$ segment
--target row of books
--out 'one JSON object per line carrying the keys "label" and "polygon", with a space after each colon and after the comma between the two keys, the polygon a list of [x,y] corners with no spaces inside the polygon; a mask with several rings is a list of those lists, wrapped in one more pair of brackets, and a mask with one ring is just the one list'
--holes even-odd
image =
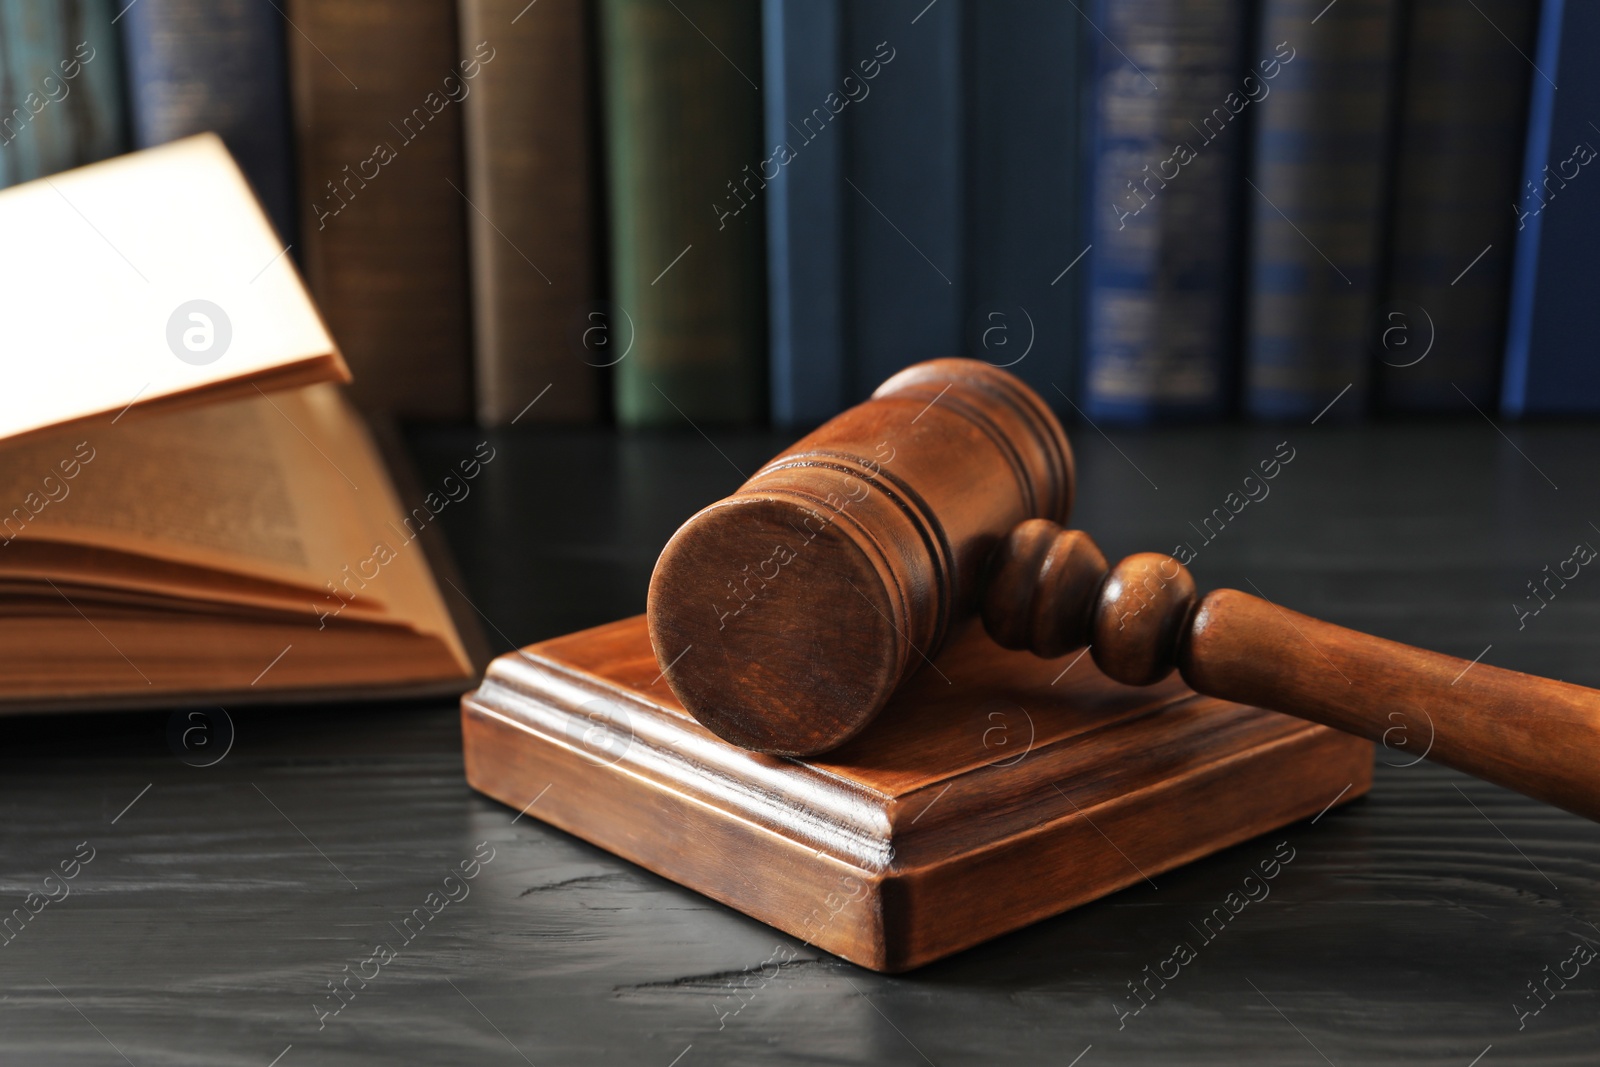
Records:
{"label": "row of books", "polygon": [[1600,412],[1600,362],[1583,358],[1586,259],[1600,218],[1600,183],[1586,175],[1600,95],[1577,57],[1600,39],[1600,15],[1562,0],[1334,0],[654,0],[141,0],[16,0],[0,6],[0,184],[208,129],[222,133],[299,261],[368,406],[412,417],[523,421],[814,423],[855,402],[904,364],[959,353],[1011,368],[1061,408],[1116,422],[1176,417],[1355,418],[1368,411]]}
{"label": "row of books", "polygon": [[[1011,367],[1057,404],[1109,422],[1242,415],[1267,420],[1359,417],[1369,412],[1600,413],[1600,361],[1586,356],[1587,298],[1600,220],[1600,186],[1580,173],[1594,153],[1600,88],[1579,56],[1600,41],[1600,12],[1554,0],[1535,5],[1503,0],[1107,0],[1063,5],[1041,0],[951,3],[766,0],[766,143],[779,145],[766,193],[773,414],[781,422],[810,423],[857,399],[897,366],[933,351],[954,351]],[[832,143],[797,124],[824,122],[836,112]],[[895,62],[874,78],[875,47],[889,47]]]}
{"label": "row of books", "polygon": [[365,408],[409,417],[507,422],[526,410],[529,419],[584,421],[600,416],[602,373],[583,346],[583,316],[601,305],[590,6],[583,0],[405,0],[8,0],[0,5],[0,186],[206,131],[218,132],[240,164],[293,256],[354,374],[353,395]]}

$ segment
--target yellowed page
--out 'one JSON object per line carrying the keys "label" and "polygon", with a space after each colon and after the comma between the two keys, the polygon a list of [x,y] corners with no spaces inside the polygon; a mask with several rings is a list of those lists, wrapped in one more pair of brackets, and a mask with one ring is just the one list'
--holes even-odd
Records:
{"label": "yellowed page", "polygon": [[[293,587],[304,604],[307,594],[318,594],[360,544],[350,539],[359,511],[339,493],[330,505],[314,504],[336,472],[302,433],[327,438],[327,429],[309,416],[302,397],[292,393],[125,417],[56,430],[0,446],[0,574],[31,575],[51,561],[39,553],[9,549],[13,540],[26,544],[51,541],[168,561],[186,568],[247,575]],[[120,584],[143,577],[151,588],[182,588],[186,580],[165,570],[131,567],[125,559],[84,560],[82,552],[63,555],[62,567],[101,570]],[[297,504],[297,495],[310,495],[311,501]]]}
{"label": "yellowed page", "polygon": [[[293,468],[305,475],[290,483],[305,531],[315,528],[319,520],[328,523],[328,544],[334,543],[333,524],[339,524],[341,560],[336,553],[319,553],[313,536],[307,535],[308,554],[336,586],[335,598],[323,598],[322,611],[337,611],[338,600],[348,595],[380,599],[392,619],[404,620],[415,629],[441,637],[464,674],[472,668],[418,539],[422,536],[442,537],[428,504],[444,508],[444,494],[427,491],[420,500],[400,500],[375,444],[341,392],[332,386],[319,386],[269,398],[307,428],[291,437],[280,428],[279,446],[286,455],[299,457]],[[331,618],[354,618],[356,603]]]}
{"label": "yellowed page", "polygon": [[270,388],[315,380],[349,380],[347,370],[291,262],[238,168],[218,138],[207,133],[0,191],[0,301],[6,310],[0,333],[5,388],[0,390],[0,440],[102,414],[113,416],[131,404],[156,404],[197,390],[246,390],[251,380]]}
{"label": "yellowed page", "polygon": [[416,537],[433,522],[423,500],[401,503],[365,428],[335,387],[325,385],[244,400],[101,420],[0,445],[0,576],[17,588],[49,581],[107,588],[109,601],[122,593],[295,610],[322,627],[340,622],[386,621],[440,636],[466,662]]}

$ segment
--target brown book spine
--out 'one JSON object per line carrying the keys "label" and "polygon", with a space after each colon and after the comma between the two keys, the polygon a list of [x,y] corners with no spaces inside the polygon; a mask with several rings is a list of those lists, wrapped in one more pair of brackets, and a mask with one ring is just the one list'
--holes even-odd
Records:
{"label": "brown book spine", "polygon": [[588,330],[585,315],[604,312],[598,307],[595,118],[591,63],[591,5],[588,0],[543,0],[530,8],[526,0],[460,0],[461,38],[468,46],[487,39],[497,51],[495,62],[485,65],[464,105],[477,413],[481,423],[595,421],[599,415],[599,369],[612,360],[600,340],[606,329]]}
{"label": "brown book spine", "polygon": [[286,9],[294,27],[288,35],[298,157],[303,262],[309,285],[354,374],[353,397],[367,409],[404,416],[449,419],[469,417],[471,411],[465,221],[461,126],[462,102],[494,60],[493,43],[458,47],[454,5],[450,0],[407,0],[403,5],[366,0],[290,0]]}

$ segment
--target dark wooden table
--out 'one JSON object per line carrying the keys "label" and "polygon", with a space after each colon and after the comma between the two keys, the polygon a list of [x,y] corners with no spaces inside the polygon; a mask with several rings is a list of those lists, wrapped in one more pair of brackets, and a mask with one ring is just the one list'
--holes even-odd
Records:
{"label": "dark wooden table", "polygon": [[[34,891],[57,897],[0,948],[0,1061],[9,1064],[634,1064],[687,1067],[713,1063],[992,1064],[1592,1064],[1600,1061],[1600,961],[1576,963],[1600,936],[1600,827],[1413,759],[1418,747],[1383,750],[1372,796],[904,977],[867,974],[470,792],[462,780],[455,708],[434,704],[237,712],[234,748],[213,767],[188,766],[168,748],[166,714],[11,720],[0,725],[4,914]],[[1076,432],[1081,474],[1079,521],[1111,556],[1191,543],[1201,585],[1239,585],[1328,620],[1490,663],[1600,687],[1600,575],[1583,570],[1534,615],[1528,586],[1585,541],[1600,545],[1600,429],[1554,426],[1499,432],[1482,421],[1401,426]],[[490,435],[501,454],[442,520],[490,639],[500,650],[640,611],[655,551],[690,511],[727,492],[786,440],[758,434],[631,436],[539,430]],[[1283,841],[1294,855],[1270,890],[1206,943],[1193,928]],[[1209,543],[1194,529],[1284,440],[1295,459]],[[424,480],[471,453],[480,436],[464,429],[411,435]],[[1192,963],[1141,1003],[1132,991],[1184,939],[1198,948]],[[328,989],[366,964],[379,940],[399,951],[337,1002]],[[492,854],[469,883],[446,883],[451,868]],[[68,883],[44,877],[90,849]],[[780,944],[798,951],[792,963],[761,968]]]}

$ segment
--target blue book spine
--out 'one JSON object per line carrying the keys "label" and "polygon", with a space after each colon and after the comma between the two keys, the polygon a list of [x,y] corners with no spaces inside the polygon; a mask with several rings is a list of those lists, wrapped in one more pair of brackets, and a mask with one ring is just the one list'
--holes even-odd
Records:
{"label": "blue book spine", "polygon": [[121,52],[112,0],[0,0],[0,188],[117,155],[127,149]]}
{"label": "blue book spine", "polygon": [[[764,0],[763,19],[765,147],[777,171],[768,181],[767,208],[771,415],[780,427],[819,424],[843,408],[850,393],[845,326],[843,199],[850,189],[843,182],[844,135],[836,126],[827,99],[847,99],[840,53],[843,29],[841,0]],[[853,85],[874,85],[858,70],[852,70]]]}
{"label": "blue book spine", "polygon": [[1600,360],[1595,359],[1592,314],[1600,234],[1600,129],[1600,77],[1591,55],[1600,35],[1600,8],[1590,4],[1545,0],[1541,11],[1531,88],[1527,137],[1520,194],[1513,211],[1516,239],[1501,407],[1508,416],[1600,413]]}
{"label": "blue book spine", "polygon": [[960,353],[1011,369],[1056,405],[1071,390],[1081,294],[1078,258],[1085,245],[1079,213],[1081,18],[1072,8],[1045,0],[994,0],[983,4],[765,0],[766,129],[774,159],[787,159],[769,181],[768,238],[773,419],[781,425],[813,425],[864,396],[907,363]]}
{"label": "blue book spine", "polygon": [[1409,412],[1467,409],[1463,396],[1483,409],[1492,409],[1498,400],[1515,225],[1509,206],[1516,201],[1526,127],[1530,67],[1524,56],[1533,54],[1537,8],[1520,0],[1476,0],[1478,12],[1453,0],[1412,0],[1404,16],[1400,125],[1398,129],[1387,283],[1377,322],[1377,399],[1384,409]]}
{"label": "blue book spine", "polygon": [[1103,31],[1092,38],[1094,91],[1088,121],[1086,224],[1093,247],[1080,269],[1087,269],[1086,350],[1081,405],[1091,418],[1137,423],[1160,417],[1204,417],[1225,414],[1231,397],[1240,254],[1238,176],[1247,143],[1248,112],[1276,90],[1271,79],[1242,56],[1247,23],[1244,0],[1099,0],[1091,7],[1093,23]]}
{"label": "blue book spine", "polygon": [[880,64],[867,96],[842,108],[838,120],[846,134],[844,204],[848,280],[846,315],[850,370],[846,401],[856,403],[894,372],[920,360],[962,354],[965,298],[965,205],[964,4],[959,0],[872,0],[848,6],[841,67]]}
{"label": "blue book spine", "polygon": [[1250,290],[1245,335],[1245,405],[1249,414],[1261,419],[1316,418],[1337,397],[1330,419],[1357,418],[1366,407],[1371,379],[1390,163],[1390,125],[1395,91],[1399,25],[1395,0],[1266,0],[1257,48],[1281,63],[1281,71],[1257,111],[1249,202],[1251,206]]}
{"label": "blue book spine", "polygon": [[242,167],[283,239],[292,242],[294,229],[293,175],[283,20],[273,5],[255,0],[149,0],[129,6],[120,19],[129,77],[129,98],[134,144],[141,149],[207,130],[219,133]]}
{"label": "blue book spine", "polygon": [[1081,343],[1079,321],[1085,248],[1080,209],[1082,18],[1071,6],[1054,0],[984,0],[969,7],[969,31],[968,242],[970,267],[965,354],[1012,371],[1033,387],[1051,405],[1062,409],[1074,387],[1074,364]]}

